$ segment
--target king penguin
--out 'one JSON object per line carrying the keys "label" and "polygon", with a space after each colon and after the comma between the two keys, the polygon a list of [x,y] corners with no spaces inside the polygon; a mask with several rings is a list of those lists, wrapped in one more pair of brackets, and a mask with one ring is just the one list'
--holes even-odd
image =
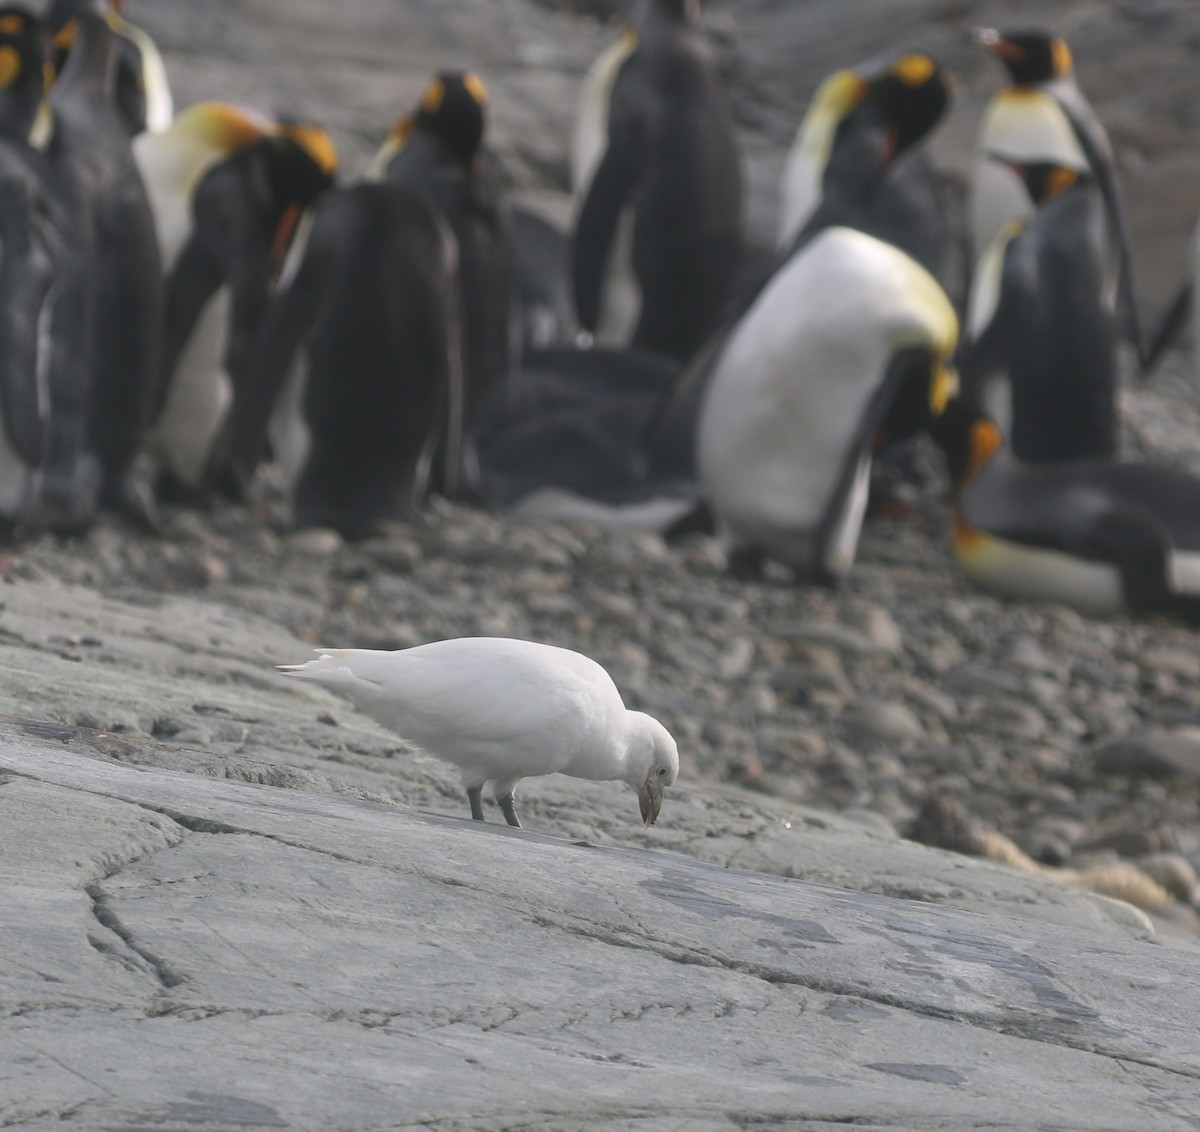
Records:
{"label": "king penguin", "polygon": [[608,101],[606,143],[584,195],[574,229],[572,275],[577,316],[584,331],[594,331],[600,319],[606,280],[624,210],[633,215],[631,259],[640,294],[640,313],[629,344],[681,360],[688,360],[718,323],[734,293],[742,249],[742,187],[739,150],[732,116],[711,50],[700,25],[698,0],[642,0],[635,20],[636,43],[621,59],[620,48],[608,64],[619,61]]}
{"label": "king penguin", "polygon": [[457,244],[447,222],[421,195],[402,185],[367,183],[322,192],[289,252],[277,293],[255,338],[247,368],[249,380],[238,388],[214,458],[244,490],[270,443],[284,474],[295,526],[329,526],[351,539],[369,535],[385,524],[412,520],[423,505],[435,451],[440,446],[445,465],[443,479],[452,489],[459,462],[463,384],[456,267]]}
{"label": "king penguin", "polygon": [[825,79],[814,94],[788,156],[783,181],[779,233],[779,247],[786,250],[823,205],[837,210],[831,221],[856,227],[903,249],[944,283],[948,274],[951,239],[947,217],[947,190],[923,142],[945,113],[951,100],[952,79],[928,53],[913,51],[837,72]]}
{"label": "king penguin", "polygon": [[88,299],[90,306],[91,383],[88,417],[88,445],[101,464],[101,504],[118,510],[142,526],[158,529],[160,521],[153,495],[135,469],[135,459],[156,398],[163,304],[161,262],[152,211],[130,145],[129,135],[113,101],[112,84],[117,48],[114,34],[102,15],[83,13],[76,18],[77,29],[64,70],[49,94],[54,126],[47,148],[47,158],[87,229]]}
{"label": "king penguin", "polygon": [[998,56],[1008,72],[1011,84],[991,99],[981,124],[972,195],[972,229],[977,259],[1012,220],[1027,216],[1033,210],[1027,194],[1007,164],[1046,163],[1089,174],[1101,193],[1106,208],[1106,303],[1114,309],[1119,297],[1123,306],[1125,322],[1139,360],[1146,357],[1135,293],[1130,237],[1112,146],[1105,129],[1076,82],[1072,54],[1064,38],[1041,31],[1000,32],[981,28],[974,33],[976,41]]}
{"label": "king penguin", "polygon": [[967,339],[959,367],[966,399],[1005,424],[1016,457],[1029,462],[1113,456],[1118,447],[1117,364],[1113,314],[1104,301],[1103,199],[1089,174],[1055,164],[1002,162],[1037,210],[1026,220],[1013,220],[997,237],[979,264],[969,310]]}
{"label": "king penguin", "polygon": [[963,570],[972,581],[995,592],[1028,600],[1057,601],[1092,613],[1131,610],[1168,614],[1200,625],[1200,477],[1177,468],[1111,460],[1077,460],[1040,464],[1023,463],[1005,446],[999,429],[985,416],[961,401],[952,403],[931,431],[945,454],[954,497],[954,549]]}
{"label": "king penguin", "polygon": [[854,229],[833,225],[816,234],[775,274],[718,350],[700,408],[696,437],[697,466],[721,536],[731,552],[731,563],[749,565],[766,555],[819,582],[835,584],[851,567],[866,506],[873,447],[881,432],[896,440],[912,434],[942,410],[956,383],[949,361],[957,338],[957,318],[944,291],[928,272],[898,248]]}
{"label": "king penguin", "polygon": [[[146,130],[156,132],[166,129],[172,121],[174,103],[163,58],[153,39],[145,31],[123,19],[123,0],[110,0],[105,15],[118,40],[118,57],[114,85],[114,95],[117,107],[132,137]],[[43,18],[54,35],[60,57],[57,69],[61,69],[62,57],[68,51],[74,34],[69,24],[81,13],[96,10],[95,0],[51,0]]]}
{"label": "king penguin", "polygon": [[474,73],[443,72],[427,84],[415,113],[400,120],[375,158],[368,175],[417,191],[446,218],[458,244],[458,270],[461,292],[462,353],[465,377],[460,488],[469,497],[480,498],[481,487],[477,445],[490,420],[505,407],[507,382],[514,367],[514,316],[518,308],[515,255],[510,211],[495,162],[484,145],[488,96],[484,82]]}
{"label": "king penguin", "polygon": [[34,506],[35,483],[48,449],[47,343],[40,331],[51,302],[56,253],[62,250],[52,226],[53,207],[46,199],[49,188],[40,157],[27,141],[43,95],[43,78],[48,40],[40,23],[24,8],[0,7],[0,524],[7,530],[28,517]]}
{"label": "king penguin", "polygon": [[211,449],[231,403],[234,383],[244,379],[249,345],[266,310],[274,272],[280,267],[301,212],[334,181],[337,154],[328,133],[312,125],[273,122],[232,104],[211,102],[189,107],[163,132],[136,137],[133,146],[153,207],[165,274],[165,325],[157,407],[143,447],[175,489],[192,496],[206,487],[211,468]]}

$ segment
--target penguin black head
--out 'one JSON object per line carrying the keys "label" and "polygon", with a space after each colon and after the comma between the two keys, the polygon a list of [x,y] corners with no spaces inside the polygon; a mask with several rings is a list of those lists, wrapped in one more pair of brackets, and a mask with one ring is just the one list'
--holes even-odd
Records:
{"label": "penguin black head", "polygon": [[482,80],[474,73],[442,72],[426,86],[414,118],[415,128],[431,132],[463,165],[471,165],[479,151],[485,127],[485,111],[488,95]]}
{"label": "penguin black head", "polygon": [[1063,37],[1040,31],[999,32],[993,29],[978,29],[972,34],[975,40],[999,57],[1008,71],[1012,82],[1018,86],[1034,86],[1064,77],[1072,72],[1073,62],[1070,50]]}
{"label": "penguin black head", "polygon": [[1086,173],[1051,162],[1017,162],[997,154],[989,154],[990,159],[1007,165],[1022,182],[1033,204],[1039,206],[1078,185],[1087,183],[1091,180]]}
{"label": "penguin black head", "polygon": [[892,152],[893,157],[924,137],[940,119],[948,106],[952,89],[951,77],[933,58],[923,52],[910,52],[894,60],[883,74],[871,81],[869,97],[881,107],[894,132]]}
{"label": "penguin black head", "polygon": [[649,0],[648,8],[657,13],[681,23],[698,23],[700,18],[701,0]]}
{"label": "penguin black head", "polygon": [[0,135],[24,140],[28,137],[47,85],[48,37],[42,24],[26,9],[14,6],[0,7]]}

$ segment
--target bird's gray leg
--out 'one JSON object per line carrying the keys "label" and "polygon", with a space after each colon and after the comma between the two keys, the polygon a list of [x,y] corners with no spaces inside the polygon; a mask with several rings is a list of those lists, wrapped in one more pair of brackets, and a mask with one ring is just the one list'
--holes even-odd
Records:
{"label": "bird's gray leg", "polygon": [[485,821],[481,800],[482,785],[467,788],[467,794],[470,805],[472,818],[477,821]]}
{"label": "bird's gray leg", "polygon": [[496,799],[503,815],[510,826],[514,827],[521,828],[521,824],[516,813],[513,793],[511,791]]}

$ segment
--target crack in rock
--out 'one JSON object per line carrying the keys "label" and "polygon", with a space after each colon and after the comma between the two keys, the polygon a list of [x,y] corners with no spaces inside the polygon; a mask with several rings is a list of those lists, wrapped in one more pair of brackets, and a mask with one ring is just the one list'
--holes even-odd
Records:
{"label": "crack in rock", "polygon": [[[128,951],[150,970],[158,981],[162,989],[170,989],[186,982],[185,977],[177,972],[167,960],[155,954],[139,943],[131,930],[123,924],[108,896],[97,881],[85,886],[85,891],[92,902],[92,912],[98,923],[118,938]],[[141,970],[141,965],[106,940],[89,933],[88,941],[97,952],[115,959],[123,963],[132,970]]]}

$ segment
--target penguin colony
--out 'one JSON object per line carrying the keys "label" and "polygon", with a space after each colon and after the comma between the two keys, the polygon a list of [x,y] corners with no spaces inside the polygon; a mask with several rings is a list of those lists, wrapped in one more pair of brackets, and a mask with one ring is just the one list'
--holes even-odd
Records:
{"label": "penguin colony", "polygon": [[354,539],[418,516],[432,494],[515,511],[551,506],[675,530],[713,528],[739,571],[781,562],[801,580],[833,585],[852,568],[860,530],[879,489],[877,471],[906,439],[928,434],[943,454],[951,488],[954,550],[969,577],[1002,593],[1105,610],[1136,609],[1200,620],[1200,477],[1121,459],[1117,353],[1123,339],[1148,371],[1191,309],[1186,286],[1148,350],[1143,346],[1128,228],[1111,143],[1076,81],[1070,47],[1051,31],[977,29],[973,38],[995,61],[996,90],[979,125],[967,230],[957,231],[928,142],[954,100],[954,79],[918,47],[834,70],[816,89],[787,155],[774,250],[746,243],[739,133],[697,0],[637,0],[628,25],[585,76],[569,151],[574,213],[569,226],[507,201],[504,169],[488,144],[489,90],[469,68],[435,74],[359,174],[347,174],[321,125],[212,100],[175,111],[161,54],[113,0],[51,0],[42,11],[0,6],[0,521],[9,540],[33,531],[80,532],[109,510],[149,531],[162,528],[161,509],[270,490],[262,469],[275,467],[297,526],[327,525]]}

